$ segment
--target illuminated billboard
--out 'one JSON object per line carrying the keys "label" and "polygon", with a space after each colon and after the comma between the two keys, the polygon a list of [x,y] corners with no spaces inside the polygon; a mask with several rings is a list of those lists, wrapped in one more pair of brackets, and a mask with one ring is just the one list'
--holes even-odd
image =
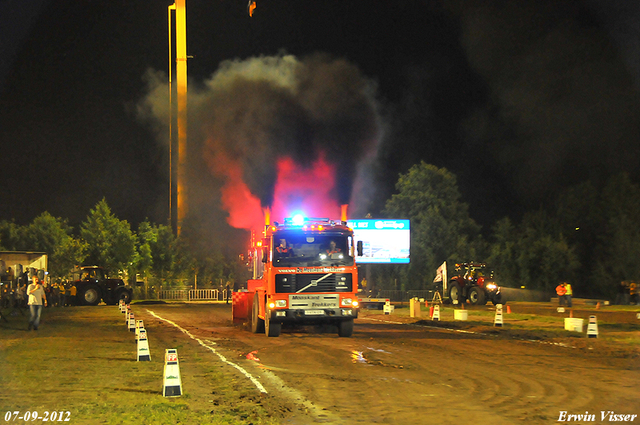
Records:
{"label": "illuminated billboard", "polygon": [[402,220],[364,219],[362,220],[349,220],[348,225],[353,229],[356,242],[362,240],[363,248],[363,256],[356,256],[356,261],[361,264],[372,263],[390,263],[394,264],[410,262],[410,220]]}

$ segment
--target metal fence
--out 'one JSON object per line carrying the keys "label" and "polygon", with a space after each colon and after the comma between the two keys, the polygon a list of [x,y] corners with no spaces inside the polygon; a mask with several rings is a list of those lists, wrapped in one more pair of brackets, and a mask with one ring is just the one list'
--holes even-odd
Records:
{"label": "metal fence", "polygon": [[195,289],[189,290],[183,289],[185,290],[163,290],[158,292],[158,299],[163,300],[187,300],[191,301],[196,300],[205,300],[224,301],[226,298],[228,290],[208,289]]}

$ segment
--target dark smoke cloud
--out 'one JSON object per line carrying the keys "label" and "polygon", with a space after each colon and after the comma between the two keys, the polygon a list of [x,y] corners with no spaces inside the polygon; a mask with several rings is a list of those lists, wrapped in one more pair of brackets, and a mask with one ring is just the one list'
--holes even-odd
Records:
{"label": "dark smoke cloud", "polygon": [[468,120],[466,132],[470,142],[469,150],[487,151],[529,208],[555,195],[559,185],[577,183],[587,179],[598,180],[614,171],[627,170],[638,176],[637,160],[640,154],[637,139],[640,98],[634,87],[633,76],[587,5],[579,2],[542,1],[528,4],[479,2],[472,6],[466,5],[460,11],[462,30],[461,41],[466,50],[468,60],[476,72],[483,77],[490,89],[490,100]]}
{"label": "dark smoke cloud", "polygon": [[314,55],[300,60],[289,54],[223,62],[219,70],[200,88],[189,93],[190,134],[205,140],[213,155],[222,154],[242,164],[244,180],[254,195],[259,197],[263,205],[271,205],[276,175],[276,162],[279,157],[290,156],[303,165],[309,165],[323,153],[328,162],[336,165],[338,177],[337,199],[343,204],[349,201],[356,172],[356,164],[377,142],[379,135],[379,123],[373,86],[355,66],[342,59],[334,59],[324,55]]}

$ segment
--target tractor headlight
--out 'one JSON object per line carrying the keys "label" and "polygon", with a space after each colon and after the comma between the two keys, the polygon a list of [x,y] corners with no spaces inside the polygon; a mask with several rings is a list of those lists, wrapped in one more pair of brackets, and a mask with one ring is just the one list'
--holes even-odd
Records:
{"label": "tractor headlight", "polygon": [[486,285],[486,288],[489,290],[493,290],[497,289],[497,285],[494,283],[490,283]]}

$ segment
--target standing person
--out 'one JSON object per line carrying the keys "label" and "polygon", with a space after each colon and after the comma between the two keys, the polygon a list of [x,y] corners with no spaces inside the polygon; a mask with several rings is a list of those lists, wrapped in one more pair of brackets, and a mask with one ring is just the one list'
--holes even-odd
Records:
{"label": "standing person", "polygon": [[44,288],[36,275],[32,276],[32,283],[28,286],[27,291],[29,298],[28,302],[31,315],[28,328],[29,330],[33,329],[38,330],[42,308],[47,305],[47,301]]}
{"label": "standing person", "polygon": [[226,304],[228,304],[231,297],[231,288],[229,280],[228,282],[227,280],[225,289],[226,293]]}
{"label": "standing person", "polygon": [[567,304],[567,305],[570,309],[572,306],[572,295],[573,295],[572,291],[572,287],[569,281],[564,284],[566,292],[565,295],[565,300]]}
{"label": "standing person", "polygon": [[50,295],[51,297],[49,299],[51,306],[56,307],[60,305],[61,294],[60,291],[59,286],[57,282],[55,282],[50,285],[51,287]]}
{"label": "standing person", "polygon": [[60,305],[61,307],[65,307],[68,303],[67,298],[67,291],[65,287],[64,282],[60,281],[61,282],[58,282],[59,293],[60,301]]}
{"label": "standing person", "polygon": [[559,300],[559,306],[563,306],[565,304],[565,300],[566,288],[564,287],[564,283],[560,283],[556,288],[556,292],[558,296]]}
{"label": "standing person", "polygon": [[629,283],[629,292],[630,296],[629,300],[631,305],[636,305],[639,303],[638,296],[638,291],[637,282],[633,281]]}
{"label": "standing person", "polygon": [[77,291],[75,284],[71,284],[71,285],[69,289],[69,297],[68,304],[71,306],[77,305],[76,295]]}

